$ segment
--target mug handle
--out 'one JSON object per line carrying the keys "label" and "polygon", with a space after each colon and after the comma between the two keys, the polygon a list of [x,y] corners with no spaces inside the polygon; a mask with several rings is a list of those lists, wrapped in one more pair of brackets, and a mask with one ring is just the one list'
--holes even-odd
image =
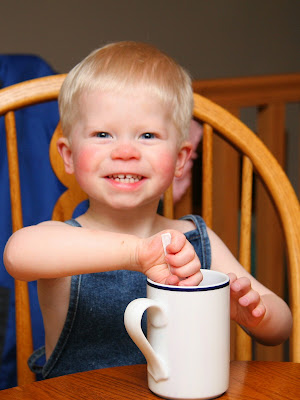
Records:
{"label": "mug handle", "polygon": [[169,376],[168,369],[165,362],[155,353],[149,342],[146,338],[141,328],[141,320],[144,312],[151,307],[153,308],[153,321],[150,322],[156,327],[163,327],[167,322],[166,314],[159,303],[151,299],[145,298],[140,298],[132,301],[127,307],[124,314],[124,324],[129,335],[144,355],[147,361],[147,370],[156,382],[167,379]]}

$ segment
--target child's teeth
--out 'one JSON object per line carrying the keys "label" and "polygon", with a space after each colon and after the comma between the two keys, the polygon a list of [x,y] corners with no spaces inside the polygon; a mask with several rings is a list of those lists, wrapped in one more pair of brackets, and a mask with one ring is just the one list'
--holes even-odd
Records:
{"label": "child's teeth", "polygon": [[131,183],[138,182],[140,179],[141,181],[141,176],[134,175],[130,174],[115,174],[109,177],[112,178],[116,180],[118,182]]}

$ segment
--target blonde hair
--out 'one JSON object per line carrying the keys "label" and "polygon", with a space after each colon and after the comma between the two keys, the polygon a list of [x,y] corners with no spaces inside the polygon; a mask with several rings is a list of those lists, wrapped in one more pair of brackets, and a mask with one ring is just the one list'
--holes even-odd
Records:
{"label": "blonde hair", "polygon": [[68,136],[79,111],[79,99],[82,93],[95,90],[124,92],[132,91],[133,96],[136,89],[141,88],[151,95],[155,95],[165,106],[169,107],[172,120],[181,135],[182,140],[188,140],[189,131],[193,108],[193,95],[190,75],[171,58],[153,46],[145,43],[126,41],[109,44],[91,53],[70,71],[63,83],[59,96],[59,106],[62,128],[65,136]]}

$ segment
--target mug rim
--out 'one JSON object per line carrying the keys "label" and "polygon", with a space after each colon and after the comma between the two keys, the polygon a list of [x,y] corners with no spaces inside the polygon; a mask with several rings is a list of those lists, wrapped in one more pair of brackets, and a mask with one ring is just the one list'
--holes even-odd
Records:
{"label": "mug rim", "polygon": [[202,274],[206,274],[209,270],[209,274],[213,274],[218,275],[223,277],[223,281],[213,284],[208,284],[201,286],[179,286],[169,285],[158,283],[153,281],[149,278],[147,278],[147,285],[148,285],[155,288],[164,290],[182,292],[192,292],[207,291],[220,289],[229,286],[230,281],[229,277],[225,274],[221,272],[212,270],[205,269],[201,269]]}

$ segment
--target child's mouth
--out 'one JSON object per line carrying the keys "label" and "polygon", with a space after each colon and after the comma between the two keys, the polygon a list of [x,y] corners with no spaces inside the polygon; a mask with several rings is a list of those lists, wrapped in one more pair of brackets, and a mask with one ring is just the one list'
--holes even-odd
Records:
{"label": "child's mouth", "polygon": [[107,176],[109,177],[107,178],[112,179],[117,182],[126,183],[135,183],[140,181],[143,177],[139,175],[129,174],[115,174]]}

